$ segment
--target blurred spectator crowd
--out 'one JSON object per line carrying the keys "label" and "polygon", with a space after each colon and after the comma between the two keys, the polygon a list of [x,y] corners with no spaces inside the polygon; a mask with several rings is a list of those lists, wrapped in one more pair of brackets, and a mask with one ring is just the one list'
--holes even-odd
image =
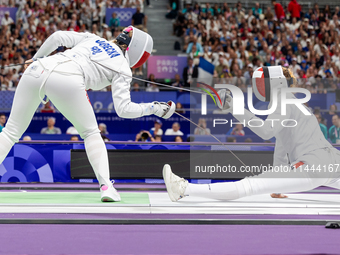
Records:
{"label": "blurred spectator crowd", "polygon": [[[84,32],[89,32],[94,33],[106,39],[111,40],[117,36],[121,30],[119,19],[116,14],[112,15],[109,25],[105,24],[106,8],[123,7],[139,8],[139,11],[143,11],[144,0],[77,0],[73,1],[65,0],[1,0],[0,7],[17,7],[16,22],[11,18],[10,14],[7,10],[1,20],[0,41],[0,80],[1,90],[15,90],[23,71],[23,66],[11,66],[15,64],[23,63],[26,60],[31,58],[46,39],[54,32],[58,30]],[[134,21],[138,27],[137,17],[141,20],[138,14]],[[57,51],[63,51],[64,47],[60,47]],[[147,4],[150,2],[146,0]]]}
{"label": "blurred spectator crowd", "polygon": [[[194,2],[184,5],[183,9],[179,11],[179,0],[170,0],[171,5],[167,17],[173,20],[173,34],[179,38],[179,47],[188,57],[188,62],[181,75],[177,74],[175,80],[166,82],[175,87],[188,87],[193,79],[198,77],[200,57],[214,65],[214,83],[227,83],[236,85],[245,91],[250,84],[253,72],[257,67],[279,65],[289,67],[297,78],[299,86],[308,89],[313,93],[324,93],[336,91],[340,86],[340,8],[320,7],[315,3],[312,9],[303,10],[297,0],[291,0],[286,7],[278,1],[272,1],[263,6],[253,1],[250,8],[246,9],[241,2],[232,5],[225,2],[221,4],[199,4]],[[0,90],[15,90],[23,71],[23,66],[17,65],[32,57],[47,38],[54,32],[60,30],[94,33],[110,41],[119,34],[122,28],[118,16],[113,13],[108,26],[105,21],[106,8],[121,7],[136,7],[137,11],[132,20],[132,24],[146,30],[147,17],[143,14],[143,5],[150,2],[142,0],[78,0],[74,1],[62,0],[3,0],[2,5],[8,7],[18,7],[15,23],[7,11],[1,21],[0,36]],[[340,120],[334,109],[333,113],[315,112],[325,136],[335,143],[340,143]],[[161,123],[155,123],[154,129],[142,131],[135,136],[137,141],[162,141]],[[140,91],[144,86],[148,92],[158,92],[162,88],[151,82],[157,81],[155,75],[151,74],[145,84],[134,82],[131,91]],[[173,123],[173,127],[164,131],[164,135],[174,135],[179,142],[183,134],[178,123]],[[194,130],[194,135],[209,135],[210,131],[205,120],[199,119],[199,128]],[[44,134],[60,134],[60,129],[54,127],[55,120],[50,119],[46,128],[40,131]],[[230,130],[230,136],[244,136],[245,132],[241,125]],[[41,112],[52,113],[56,111],[51,104],[43,105]],[[6,120],[4,114],[0,118],[0,132]],[[177,111],[181,113],[186,112],[181,104],[177,103]],[[101,125],[100,129],[103,136],[108,134],[105,126]],[[142,69],[134,70],[134,75],[142,75]],[[59,47],[56,52],[64,51],[64,47]],[[71,131],[66,133],[74,135]]]}
{"label": "blurred spectator crowd", "polygon": [[244,90],[251,84],[252,73],[257,67],[264,66],[282,65],[290,68],[299,80],[299,86],[309,89],[313,93],[327,93],[327,91],[335,91],[340,85],[340,10],[338,6],[332,9],[327,5],[322,10],[316,2],[313,7],[304,12],[297,0],[291,0],[287,6],[282,6],[279,1],[272,1],[263,6],[256,2],[251,3],[252,7],[245,9],[240,1],[233,6],[225,2],[221,4],[199,3],[185,4],[182,10],[177,11],[175,1],[170,1],[173,5],[167,16],[173,19],[173,34],[180,38],[181,50],[188,54],[189,58],[193,59],[193,66],[198,66],[201,56],[215,66],[214,77],[217,82],[225,82],[236,85]]}

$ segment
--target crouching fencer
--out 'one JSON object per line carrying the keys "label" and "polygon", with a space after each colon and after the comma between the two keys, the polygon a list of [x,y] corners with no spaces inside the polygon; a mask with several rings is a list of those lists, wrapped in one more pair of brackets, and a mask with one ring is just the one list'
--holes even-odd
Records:
{"label": "crouching fencer", "polygon": [[[12,147],[20,138],[27,128],[39,104],[44,101],[45,95],[56,107],[73,125],[84,140],[86,152],[91,165],[99,182],[101,194],[101,201],[105,202],[122,200],[110,180],[108,157],[106,147],[101,137],[95,115],[86,93],[87,89],[99,90],[111,85],[113,102],[117,115],[123,118],[136,118],[153,114],[165,118],[169,118],[175,110],[175,105],[170,101],[166,103],[155,102],[138,104],[131,102],[130,91],[130,83],[132,79],[131,67],[140,67],[149,57],[153,47],[153,41],[150,35],[129,25],[114,41],[109,41],[90,33],[81,33],[66,31],[59,31],[52,34],[43,44],[32,59],[27,61],[27,67],[18,85],[14,98],[11,112],[7,123],[0,136],[0,165]],[[64,46],[71,49],[55,55],[47,56],[60,46]]]}
{"label": "crouching fencer", "polygon": [[[239,181],[210,184],[192,184],[172,173],[170,166],[166,164],[163,169],[163,176],[170,199],[176,201],[186,196],[192,196],[223,200],[232,200],[253,195],[276,193],[302,192],[313,189],[322,185],[340,189],[340,152],[327,141],[321,131],[316,118],[304,105],[300,103],[300,108],[294,104],[286,104],[287,112],[285,116],[281,115],[281,90],[296,83],[296,79],[289,70],[280,66],[257,68],[252,77],[253,91],[258,99],[269,102],[268,110],[277,101],[277,107],[275,111],[267,116],[267,120],[276,120],[274,124],[270,121],[262,121],[252,113],[245,109],[244,115],[233,115],[237,120],[247,125],[252,131],[265,140],[275,137],[276,141],[274,153],[273,171],[267,171],[255,176],[245,178]],[[225,90],[219,90],[219,94],[222,101],[222,108],[229,112],[233,111],[233,97]],[[285,91],[287,99],[296,99],[292,93]],[[252,127],[257,123],[265,123],[260,127]],[[285,125],[281,125],[283,120],[287,120]]]}

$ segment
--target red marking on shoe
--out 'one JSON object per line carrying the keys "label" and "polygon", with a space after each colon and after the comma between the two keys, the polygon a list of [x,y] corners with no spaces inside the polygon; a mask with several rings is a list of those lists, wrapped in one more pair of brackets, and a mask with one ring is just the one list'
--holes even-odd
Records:
{"label": "red marking on shoe", "polygon": [[104,185],[100,188],[104,191],[106,191],[108,188],[108,186]]}

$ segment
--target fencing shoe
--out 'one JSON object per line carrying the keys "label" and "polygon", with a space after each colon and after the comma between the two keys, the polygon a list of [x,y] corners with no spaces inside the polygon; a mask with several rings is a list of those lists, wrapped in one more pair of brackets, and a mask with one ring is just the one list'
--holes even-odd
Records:
{"label": "fencing shoe", "polygon": [[115,188],[114,189],[113,184],[114,182],[112,181],[109,186],[102,184],[100,188],[101,194],[101,201],[104,202],[117,202],[121,201],[121,198],[119,194]]}
{"label": "fencing shoe", "polygon": [[172,171],[170,165],[166,164],[165,164],[163,168],[163,178],[166,185],[167,191],[171,201],[175,202],[176,201],[177,201],[185,196],[184,193],[188,185],[188,181],[172,173]]}

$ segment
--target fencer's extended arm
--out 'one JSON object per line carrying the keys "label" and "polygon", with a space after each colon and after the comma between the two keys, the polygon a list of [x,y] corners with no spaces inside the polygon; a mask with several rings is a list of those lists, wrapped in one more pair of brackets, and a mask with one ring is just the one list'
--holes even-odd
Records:
{"label": "fencer's extended arm", "polygon": [[140,104],[135,103],[131,101],[130,88],[130,84],[132,80],[131,78],[123,75],[118,74],[112,82],[112,95],[115,109],[118,116],[124,118],[137,118],[142,116],[154,114],[150,111],[152,103]]}
{"label": "fencer's extended arm", "polygon": [[47,38],[47,39],[42,45],[36,53],[33,58],[34,59],[35,59],[47,56],[59,47],[64,46],[68,48],[72,48],[73,47],[86,38],[87,38],[94,35],[87,33],[79,33],[72,31],[57,31]]}
{"label": "fencer's extended arm", "polygon": [[[266,140],[276,136],[283,128],[282,121],[285,119],[289,119],[290,111],[288,111],[286,116],[281,115],[281,105],[278,101],[276,109],[273,113],[269,115],[265,121],[257,117],[253,113],[246,109],[244,109],[244,115],[239,115],[233,114],[235,118],[245,126],[251,129],[255,133],[262,138]],[[222,101],[222,105],[217,100],[217,104],[220,109],[226,110],[232,113],[233,111],[234,100],[233,99],[228,91],[224,89],[217,91]]]}
{"label": "fencer's extended arm", "polygon": [[[281,125],[282,117],[281,115],[275,112],[267,117],[266,122],[261,119],[257,117],[252,113],[246,109],[244,109],[245,113],[244,115],[234,115],[235,118],[239,121],[243,123],[256,134],[262,138],[262,139],[266,140],[270,139],[274,137],[282,130],[283,126]],[[262,121],[263,122],[264,122],[263,126],[261,126]]]}

